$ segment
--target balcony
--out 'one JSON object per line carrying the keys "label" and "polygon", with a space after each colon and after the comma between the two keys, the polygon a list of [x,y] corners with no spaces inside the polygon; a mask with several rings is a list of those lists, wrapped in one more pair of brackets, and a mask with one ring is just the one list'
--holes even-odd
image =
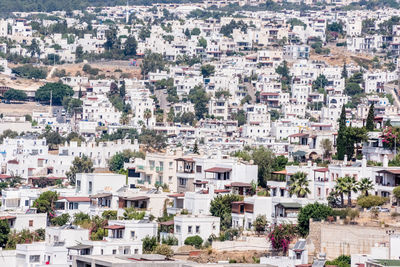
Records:
{"label": "balcony", "polygon": [[168,207],[167,208],[167,214],[175,215],[180,213],[182,210],[182,208]]}

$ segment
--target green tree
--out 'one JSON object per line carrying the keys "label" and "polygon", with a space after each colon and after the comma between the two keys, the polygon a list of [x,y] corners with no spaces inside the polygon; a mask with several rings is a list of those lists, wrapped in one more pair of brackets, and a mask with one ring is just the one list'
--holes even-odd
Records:
{"label": "green tree", "polygon": [[152,72],[161,71],[165,69],[166,63],[164,60],[163,56],[161,54],[155,53],[147,52],[142,62],[141,68],[142,74],[143,76],[147,76],[149,72]]}
{"label": "green tree", "polygon": [[197,139],[196,138],[193,150],[194,155],[195,154],[199,154],[199,151]]}
{"label": "green tree", "polygon": [[374,186],[372,182],[369,178],[363,178],[359,181],[358,185],[358,189],[364,196],[368,196],[369,195],[369,191],[374,189]]}
{"label": "green tree", "polygon": [[36,91],[35,95],[35,99],[38,101],[46,101],[44,102],[50,101],[50,98],[52,98],[52,104],[55,105],[62,105],[62,100],[63,102],[64,97],[72,97],[74,93],[72,88],[70,86],[62,84],[63,83],[48,83],[43,86],[42,86]]}
{"label": "green tree", "polygon": [[209,97],[204,89],[200,86],[195,86],[194,88],[190,90],[189,95],[189,99],[194,105],[195,110],[195,114],[198,120],[202,119],[208,112],[207,103],[208,105]]}
{"label": "green tree", "polygon": [[209,77],[215,73],[215,66],[210,64],[205,64],[207,65],[202,65],[201,68],[201,72],[204,78],[205,78]]}
{"label": "green tree", "polygon": [[374,111],[375,113],[374,108],[374,104],[370,104],[372,105],[370,106],[367,118],[366,125],[366,129],[369,131],[373,131],[375,127],[374,126],[374,116],[375,118]]}
{"label": "green tree", "polygon": [[131,158],[143,158],[143,153],[139,152],[134,152],[130,150],[124,150],[121,152],[117,153],[112,157],[111,158],[109,162],[109,168],[111,171],[116,172],[120,171],[124,167],[124,163],[128,163]]}
{"label": "green tree", "polygon": [[198,46],[203,47],[205,50],[207,47],[207,40],[205,38],[201,37],[198,39]]}
{"label": "green tree", "polygon": [[45,79],[47,75],[47,69],[45,68],[37,68],[32,65],[26,64],[28,65],[25,65],[13,68],[12,71],[14,73],[18,76],[23,78],[32,79],[32,78],[37,79]]}
{"label": "green tree", "polygon": [[157,238],[155,236],[151,237],[150,236],[146,236],[146,237],[142,239],[142,249],[144,254],[148,254],[153,252],[157,246],[158,245]]}
{"label": "green tree", "polygon": [[36,208],[38,213],[47,213],[50,218],[54,216],[54,207],[55,203],[58,199],[58,194],[57,192],[49,191],[45,191],[47,192],[43,192],[34,202],[32,206]]}
{"label": "green tree", "polygon": [[144,145],[147,151],[151,150],[150,149],[154,150],[159,151],[167,146],[166,142],[167,138],[162,134],[157,133],[155,130],[144,129],[140,135],[139,138],[139,143]]}
{"label": "green tree", "polygon": [[135,56],[136,54],[137,46],[138,44],[135,37],[133,36],[129,36],[124,44],[124,55],[127,56]]}
{"label": "green tree", "polygon": [[252,154],[252,158],[254,162],[254,164],[258,166],[258,184],[263,187],[266,187],[266,182],[270,177],[271,173],[273,170],[274,163],[275,159],[274,153],[269,149],[264,147],[260,147],[256,149],[255,149]]}
{"label": "green tree", "polygon": [[346,152],[346,141],[345,137],[346,123],[346,113],[344,105],[343,104],[341,114],[339,120],[339,129],[337,139],[337,157],[339,160],[343,160]]}
{"label": "green tree", "polygon": [[195,36],[200,35],[201,32],[199,28],[195,27],[197,28],[193,28],[191,32],[191,35],[197,35]]}
{"label": "green tree", "polygon": [[83,157],[75,157],[73,161],[69,171],[66,174],[66,175],[70,182],[70,184],[75,185],[76,178],[76,174],[79,173],[91,173],[94,171],[92,159],[88,158],[85,154],[81,156]]}
{"label": "green tree", "polygon": [[313,80],[312,86],[313,90],[324,89],[328,85],[328,81],[325,75],[321,74],[320,74],[314,82]]}
{"label": "green tree", "polygon": [[397,201],[397,206],[400,206],[400,186],[398,186],[393,189],[393,194]]}
{"label": "green tree", "polygon": [[239,127],[245,124],[247,120],[245,111],[241,109],[242,110],[240,110],[236,113],[231,113],[231,118],[232,120],[236,120],[238,121],[238,125]]}
{"label": "green tree", "polygon": [[290,186],[289,193],[293,195],[295,195],[299,198],[303,198],[307,196],[307,194],[310,194],[311,192],[309,188],[309,183],[307,178],[307,174],[303,172],[296,172],[295,174],[290,177]]}
{"label": "green tree", "polygon": [[264,233],[266,229],[267,224],[267,220],[265,215],[258,215],[253,223],[253,226],[255,230],[258,234]]}
{"label": "green tree", "polygon": [[84,53],[83,48],[81,45],[79,45],[76,47],[75,54],[76,60],[77,62],[81,62],[83,61],[83,57]]}
{"label": "green tree", "polygon": [[213,216],[220,217],[221,221],[220,225],[221,225],[222,230],[225,230],[230,228],[232,224],[231,215],[232,211],[231,204],[233,202],[242,200],[244,198],[241,196],[232,194],[229,194],[225,195],[218,195],[211,201],[210,208],[210,212]]}
{"label": "green tree", "polygon": [[0,220],[0,245],[3,249],[4,248],[8,241],[8,237],[10,232],[10,228],[8,223],[7,220]]}
{"label": "green tree", "polygon": [[358,83],[348,82],[350,83],[346,83],[345,88],[345,93],[350,96],[353,96],[362,93],[362,89]]}
{"label": "green tree", "polygon": [[304,237],[308,236],[309,230],[309,223],[310,219],[319,220],[324,220],[329,216],[333,215],[333,210],[329,206],[315,202],[316,203],[306,205],[306,206],[301,209],[298,215],[298,229],[300,234]]}
{"label": "green tree", "polygon": [[14,100],[15,101],[25,101],[27,99],[27,95],[24,91],[20,90],[12,89],[10,89],[5,92],[3,97],[7,100],[10,101]]}
{"label": "green tree", "polygon": [[187,245],[193,246],[198,249],[200,249],[203,243],[203,239],[200,236],[196,235],[194,236],[190,236],[185,239],[184,244]]}

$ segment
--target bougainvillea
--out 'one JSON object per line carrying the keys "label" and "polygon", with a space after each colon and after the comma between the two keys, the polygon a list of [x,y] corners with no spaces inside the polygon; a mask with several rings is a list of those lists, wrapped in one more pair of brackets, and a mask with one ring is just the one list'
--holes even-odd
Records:
{"label": "bougainvillea", "polygon": [[295,225],[289,224],[280,224],[282,225],[275,226],[271,231],[268,236],[269,241],[271,242],[273,248],[278,250],[282,250],[285,255],[288,250],[289,246],[289,245],[292,240],[297,236],[297,228]]}
{"label": "bougainvillea", "polygon": [[399,147],[400,141],[400,128],[398,127],[387,127],[383,130],[382,135],[382,140],[384,147],[386,147],[390,149],[393,149],[395,146],[395,141],[396,143],[396,147]]}

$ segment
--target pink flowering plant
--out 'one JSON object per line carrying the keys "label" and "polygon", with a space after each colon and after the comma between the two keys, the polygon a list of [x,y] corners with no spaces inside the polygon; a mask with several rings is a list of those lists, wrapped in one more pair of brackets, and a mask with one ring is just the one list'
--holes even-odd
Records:
{"label": "pink flowering plant", "polygon": [[400,139],[400,128],[396,127],[386,127],[383,131],[381,136],[384,147],[391,149],[394,149],[396,142],[396,147],[400,146],[399,145]]}
{"label": "pink flowering plant", "polygon": [[268,235],[268,238],[272,245],[274,249],[283,251],[284,254],[286,254],[289,248],[289,245],[292,240],[297,236],[297,228],[295,225],[289,224],[280,224],[280,225],[273,227]]}

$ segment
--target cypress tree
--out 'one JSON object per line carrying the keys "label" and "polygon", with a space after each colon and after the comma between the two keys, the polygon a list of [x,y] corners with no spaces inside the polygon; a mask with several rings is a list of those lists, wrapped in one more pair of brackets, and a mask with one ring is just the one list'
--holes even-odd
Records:
{"label": "cypress tree", "polygon": [[348,77],[348,75],[346,63],[344,63],[343,66],[342,73],[341,74],[342,78],[343,78],[347,79]]}
{"label": "cypress tree", "polygon": [[366,125],[366,129],[369,131],[373,131],[374,129],[374,104],[370,104],[372,105],[370,106],[367,118]]}
{"label": "cypress tree", "polygon": [[346,125],[346,113],[344,105],[343,104],[341,114],[339,120],[339,129],[337,139],[337,156],[339,160],[343,160],[346,152],[346,139],[345,135]]}
{"label": "cypress tree", "polygon": [[195,154],[199,154],[199,150],[197,140],[196,138],[193,150],[194,155]]}

